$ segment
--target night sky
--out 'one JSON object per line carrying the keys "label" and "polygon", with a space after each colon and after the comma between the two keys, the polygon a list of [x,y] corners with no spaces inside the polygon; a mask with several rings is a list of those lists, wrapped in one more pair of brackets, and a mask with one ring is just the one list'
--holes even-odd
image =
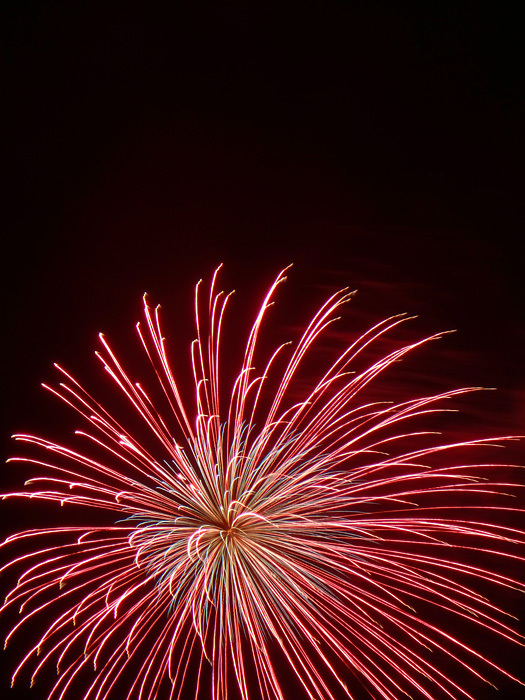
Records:
{"label": "night sky", "polygon": [[[177,3],[179,10],[134,9],[125,3],[50,2],[8,2],[3,11],[3,222],[3,454],[14,454],[9,434],[26,431],[68,437],[75,424],[38,385],[53,377],[52,362],[58,361],[83,379],[95,375],[96,333],[104,330],[126,356],[145,290],[166,308],[173,338],[184,344],[193,337],[191,310],[193,284],[224,262],[223,286],[238,289],[240,314],[249,313],[280,269],[294,262],[282,301],[290,328],[305,321],[328,291],[344,285],[360,289],[354,303],[359,324],[403,311],[420,316],[415,325],[423,332],[457,329],[429,364],[434,383],[444,387],[475,384],[498,388],[475,417],[495,433],[522,433],[525,410],[523,231],[524,96],[522,20],[509,4],[348,2],[288,3]],[[480,697],[518,700],[524,688],[503,684],[501,693]],[[42,690],[29,694],[23,685],[4,697],[40,699]],[[11,507],[7,532],[18,515]],[[9,466],[8,487],[18,481]],[[514,600],[514,612],[525,606]]]}

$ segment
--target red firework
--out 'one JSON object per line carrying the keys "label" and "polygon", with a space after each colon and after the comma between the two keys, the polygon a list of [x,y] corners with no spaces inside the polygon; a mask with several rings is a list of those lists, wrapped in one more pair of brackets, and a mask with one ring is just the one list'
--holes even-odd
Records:
{"label": "red firework", "polygon": [[463,389],[391,403],[366,400],[369,385],[410,352],[439,335],[403,345],[361,367],[374,345],[407,320],[405,316],[388,317],[356,339],[305,390],[301,374],[319,340],[353,294],[344,289],[327,299],[294,345],[282,344],[261,363],[260,332],[274,293],[285,277],[283,271],[271,286],[249,332],[240,368],[229,386],[221,357],[232,341],[222,337],[223,318],[231,296],[216,291],[217,270],[205,302],[198,283],[195,300],[197,337],[191,345],[193,399],[186,401],[174,375],[159,320],[159,311],[144,303],[146,327],[136,326],[164,397],[160,403],[130,378],[103,336],[99,360],[151,436],[140,440],[57,364],[63,380],[52,392],[81,415],[87,427],[76,434],[90,446],[82,451],[34,436],[17,434],[16,440],[36,446],[41,457],[16,457],[37,467],[39,474],[25,483],[26,490],[2,496],[80,506],[75,522],[96,510],[110,514],[107,524],[49,527],[18,532],[3,542],[20,550],[5,567],[23,570],[2,609],[18,605],[21,615],[6,641],[22,629],[30,636],[35,622],[44,630],[16,668],[13,682],[26,667],[32,669],[31,684],[46,667],[56,665],[58,673],[47,698],[81,697],[98,700],[116,696],[139,699],[197,697],[284,700],[291,685],[313,700],[355,697],[355,677],[374,698],[396,700],[405,696],[471,698],[459,669],[490,680],[492,669],[510,675],[456,634],[458,625],[469,623],[478,631],[521,644],[523,639],[506,620],[504,612],[480,593],[489,585],[522,589],[522,584],[494,566],[474,563],[477,552],[520,563],[524,531],[498,523],[497,514],[522,512],[501,502],[516,487],[505,482],[506,465],[470,463],[468,456],[481,446],[499,444],[508,438],[445,442],[425,426],[429,418],[447,410],[447,401],[474,389]]}

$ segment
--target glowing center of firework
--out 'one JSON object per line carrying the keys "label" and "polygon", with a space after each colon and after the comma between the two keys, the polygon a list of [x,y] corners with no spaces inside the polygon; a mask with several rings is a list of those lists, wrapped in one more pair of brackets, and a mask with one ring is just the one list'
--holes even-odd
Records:
{"label": "glowing center of firework", "polygon": [[228,527],[220,531],[220,537],[226,542],[238,539],[241,532],[238,528],[234,527]]}

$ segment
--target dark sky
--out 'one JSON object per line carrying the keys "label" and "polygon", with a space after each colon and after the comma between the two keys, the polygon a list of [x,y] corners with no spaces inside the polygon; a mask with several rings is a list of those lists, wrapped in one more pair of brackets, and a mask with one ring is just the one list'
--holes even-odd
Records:
{"label": "dark sky", "polygon": [[[145,290],[180,318],[180,335],[187,340],[192,285],[224,261],[224,283],[256,299],[281,267],[295,262],[290,284],[297,287],[287,303],[304,320],[320,287],[353,286],[362,290],[355,302],[371,319],[402,310],[421,315],[424,330],[460,329],[449,347],[450,356],[464,360],[451,374],[455,381],[501,387],[492,418],[497,431],[522,432],[525,373],[523,366],[523,206],[524,117],[522,21],[509,4],[349,2],[287,3],[173,3],[179,10],[132,9],[127,3],[49,2],[8,2],[3,11],[4,219],[3,223],[4,393],[3,449],[12,452],[6,437],[14,431],[53,425],[50,403],[38,387],[55,359],[76,371],[89,368],[98,330],[124,338],[140,314],[140,297]],[[520,698],[520,689],[509,689],[505,698]]]}

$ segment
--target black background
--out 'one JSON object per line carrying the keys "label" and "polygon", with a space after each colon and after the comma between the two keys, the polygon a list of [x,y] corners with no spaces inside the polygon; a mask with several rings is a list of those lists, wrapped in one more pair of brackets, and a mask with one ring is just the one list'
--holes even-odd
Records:
{"label": "black background", "polygon": [[[482,418],[496,433],[523,433],[525,371],[523,367],[523,95],[522,23],[509,7],[483,3],[366,3],[332,2],[275,5],[183,3],[170,11],[112,3],[16,2],[4,9],[4,212],[2,229],[4,453],[14,453],[7,436],[16,431],[44,432],[57,424],[52,400],[38,388],[55,359],[84,378],[92,372],[96,332],[103,329],[126,353],[145,290],[166,308],[175,339],[191,339],[192,285],[224,261],[224,287],[236,287],[251,309],[280,268],[294,262],[283,304],[292,326],[305,320],[328,288],[347,285],[361,289],[353,305],[372,320],[399,310],[420,314],[422,330],[460,329],[444,344],[442,365],[431,365],[445,383],[480,384],[501,388],[491,408],[484,408]],[[499,698],[521,698],[519,686],[505,687]],[[8,697],[27,697],[19,688]]]}

